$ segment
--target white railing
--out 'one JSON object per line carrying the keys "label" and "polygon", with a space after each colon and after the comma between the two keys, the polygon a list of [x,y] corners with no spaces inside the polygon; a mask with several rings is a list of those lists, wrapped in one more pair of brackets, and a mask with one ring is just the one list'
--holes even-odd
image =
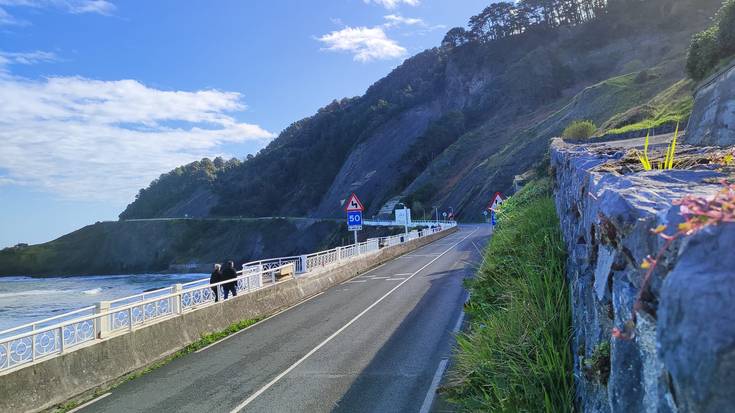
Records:
{"label": "white railing", "polygon": [[[454,225],[452,221],[446,221],[424,220],[412,220],[408,226],[412,228],[423,226],[425,227]],[[395,226],[404,227],[406,224],[390,220],[364,220],[362,225],[369,226]]]}
{"label": "white railing", "polygon": [[378,252],[382,248],[391,247],[424,236],[454,227],[457,223],[451,222],[436,227],[387,237],[370,239],[361,243],[306,255],[257,261],[244,264],[235,279],[210,284],[207,278],[183,284],[175,284],[169,287],[108,301],[35,322],[16,327],[0,332],[0,375],[10,371],[30,365],[37,361],[52,357],[115,335],[123,334],[141,327],[223,301],[225,287],[234,285],[237,294],[245,294],[275,284],[281,274],[290,273],[296,276],[361,256]]}

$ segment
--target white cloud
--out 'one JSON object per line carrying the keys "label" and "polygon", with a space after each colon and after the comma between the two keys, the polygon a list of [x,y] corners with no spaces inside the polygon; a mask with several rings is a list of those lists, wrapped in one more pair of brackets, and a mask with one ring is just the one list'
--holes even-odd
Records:
{"label": "white cloud", "polygon": [[57,56],[53,53],[43,51],[25,52],[17,53],[0,51],[0,71],[4,71],[4,68],[12,64],[22,64],[27,65],[39,63],[57,61]]}
{"label": "white cloud", "polygon": [[400,57],[406,53],[406,49],[402,47],[396,42],[388,37],[380,26],[371,28],[363,27],[347,27],[341,30],[332,32],[318,38],[318,40],[326,45],[325,50],[336,51],[349,52],[354,55],[354,60],[362,62],[366,62],[374,60],[396,58]]}
{"label": "white cloud", "polygon": [[386,8],[391,10],[396,8],[402,4],[413,6],[417,6],[420,4],[420,0],[362,0],[367,4],[374,3],[382,6]]}
{"label": "white cloud", "polygon": [[387,28],[394,27],[404,25],[412,26],[417,25],[424,27],[427,25],[422,19],[418,18],[409,18],[394,14],[383,16],[386,22],[383,26]]}
{"label": "white cloud", "polygon": [[77,77],[56,77],[39,80],[27,79],[0,72],[0,163],[0,182],[23,185],[60,195],[66,198],[126,201],[164,171],[206,156],[215,156],[223,152],[221,145],[254,140],[264,144],[274,135],[257,125],[238,122],[231,115],[245,109],[240,94],[215,90],[185,91],[167,91],[148,87],[134,80],[103,81]]}
{"label": "white cloud", "polygon": [[23,26],[29,24],[22,20],[18,19],[11,15],[6,11],[2,8],[0,8],[0,26],[10,26],[14,25],[17,26]]}
{"label": "white cloud", "polygon": [[[61,10],[69,13],[76,14],[92,13],[95,14],[108,15],[112,14],[116,9],[115,5],[109,1],[105,0],[0,0],[0,5],[6,8],[19,7],[26,7],[38,9],[47,8]],[[0,8],[0,26],[5,25],[27,25],[28,22],[18,19],[7,12],[4,8]]]}

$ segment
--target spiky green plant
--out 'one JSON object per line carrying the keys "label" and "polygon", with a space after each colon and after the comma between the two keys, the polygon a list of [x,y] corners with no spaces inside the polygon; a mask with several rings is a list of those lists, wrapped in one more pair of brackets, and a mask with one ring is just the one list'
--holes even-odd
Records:
{"label": "spiky green plant", "polygon": [[[676,152],[677,142],[680,125],[678,122],[672,140],[667,149],[663,162],[659,162],[657,165],[657,170],[669,170],[673,169]],[[644,170],[649,171],[653,169],[653,165],[651,161],[650,162],[648,147],[649,149],[650,129],[645,139],[644,145],[643,154],[638,154],[638,157]]]}
{"label": "spiky green plant", "polygon": [[668,170],[673,169],[678,134],[679,132],[679,123],[677,123],[676,129],[672,140],[667,151],[666,157],[664,162],[663,169]]}
{"label": "spiky green plant", "polygon": [[648,171],[652,170],[652,165],[648,156],[648,151],[650,134],[650,130],[649,130],[646,136],[644,146],[643,156],[639,155],[638,156],[641,163],[644,169],[644,170]]}

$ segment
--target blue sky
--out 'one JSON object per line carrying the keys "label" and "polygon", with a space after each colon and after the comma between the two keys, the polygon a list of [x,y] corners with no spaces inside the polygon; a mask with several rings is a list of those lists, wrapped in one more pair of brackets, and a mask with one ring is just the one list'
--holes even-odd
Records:
{"label": "blue sky", "polygon": [[173,167],[207,156],[240,157],[257,152],[290,123],[310,115],[333,99],[359,95],[409,56],[439,44],[447,29],[461,25],[490,2],[486,0],[232,0],[226,1],[0,0],[0,248],[21,242],[42,243],[95,221],[114,220],[141,187]]}

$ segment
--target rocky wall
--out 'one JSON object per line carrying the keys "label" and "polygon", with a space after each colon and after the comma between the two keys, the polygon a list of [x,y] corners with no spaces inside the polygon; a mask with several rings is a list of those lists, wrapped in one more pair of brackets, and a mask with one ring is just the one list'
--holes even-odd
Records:
{"label": "rocky wall", "polygon": [[[687,195],[712,196],[722,187],[715,182],[722,177],[714,170],[682,170],[621,173],[600,166],[622,158],[628,148],[615,148],[611,144],[573,145],[554,139],[551,150],[552,171],[555,178],[555,198],[566,246],[569,253],[567,275],[570,287],[573,312],[573,349],[577,407],[581,412],[722,412],[735,410],[735,223],[716,226],[677,241],[668,248],[656,267],[633,323],[633,309],[642,286],[645,272],[640,265],[649,254],[655,256],[666,241],[650,230],[666,224],[669,234],[683,219],[672,202]],[[627,323],[631,328],[631,337],[613,338],[613,327],[623,329]]]}

